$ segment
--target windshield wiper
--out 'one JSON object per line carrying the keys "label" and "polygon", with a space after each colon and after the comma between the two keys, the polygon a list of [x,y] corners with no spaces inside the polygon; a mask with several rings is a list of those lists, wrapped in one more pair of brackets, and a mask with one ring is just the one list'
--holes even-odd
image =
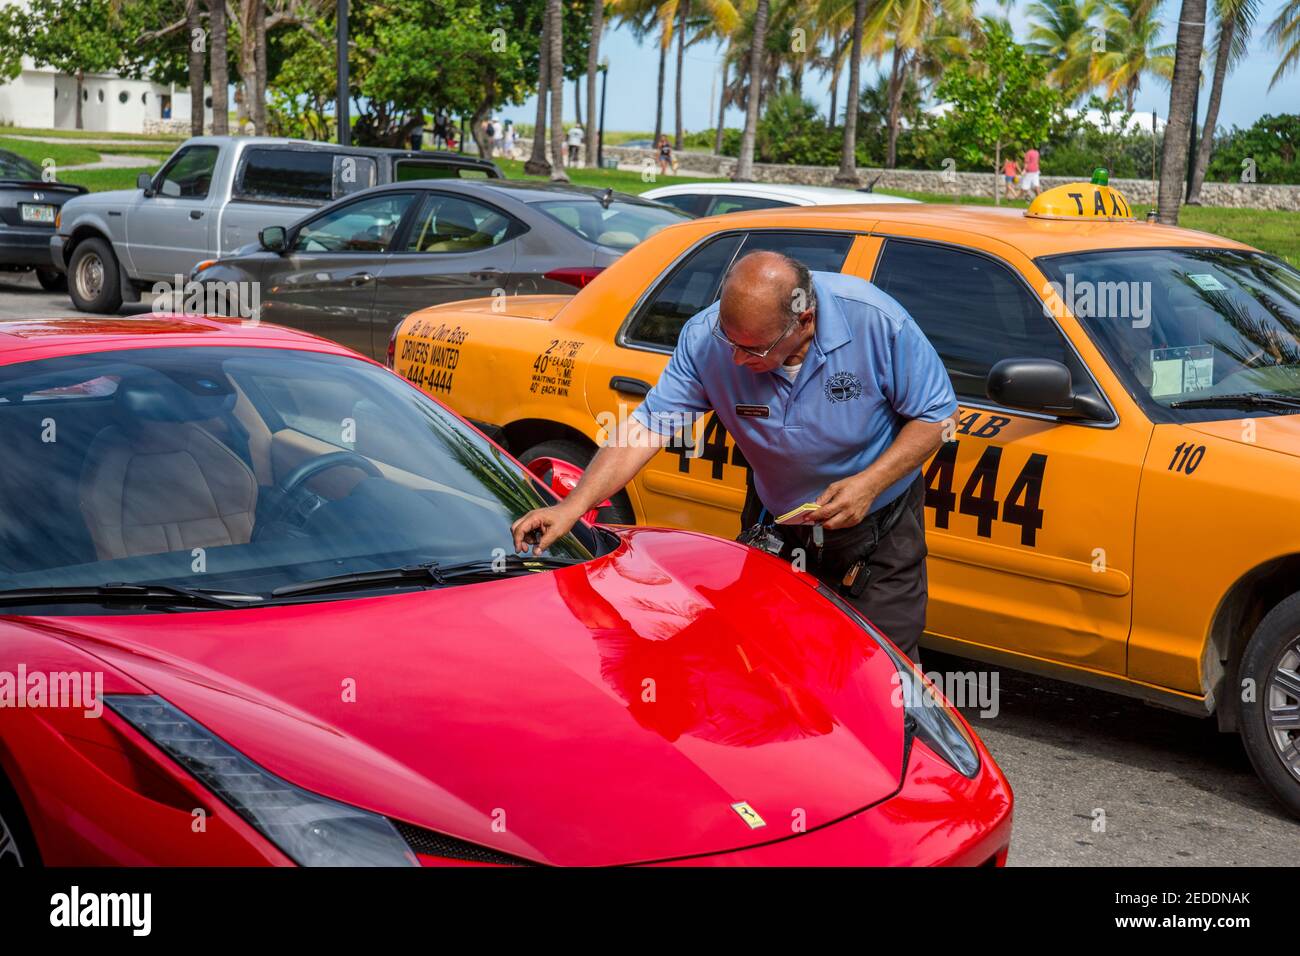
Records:
{"label": "windshield wiper", "polygon": [[477,578],[494,578],[571,566],[583,562],[573,559],[509,554],[497,559],[481,559],[448,565],[440,565],[434,561],[384,569],[344,574],[282,586],[273,590],[270,595],[277,598],[298,595],[314,594],[379,585],[442,585]]}
{"label": "windshield wiper", "polygon": [[148,606],[180,606],[222,608],[235,608],[262,601],[261,595],[215,589],[192,588],[163,584],[142,584],[111,583],[97,586],[69,586],[0,590],[0,606],[43,604],[123,602]]}
{"label": "windshield wiper", "polygon": [[1167,407],[1174,409],[1180,409],[1226,407],[1267,407],[1300,408],[1300,397],[1277,393],[1246,392],[1206,396],[1172,402]]}

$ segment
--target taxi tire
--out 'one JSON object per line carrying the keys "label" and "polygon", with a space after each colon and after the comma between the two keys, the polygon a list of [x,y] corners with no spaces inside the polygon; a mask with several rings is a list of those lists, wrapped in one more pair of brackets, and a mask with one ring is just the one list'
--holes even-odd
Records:
{"label": "taxi tire", "polygon": [[[555,439],[542,442],[526,450],[519,456],[519,460],[527,467],[535,460],[544,457],[556,458],[570,463],[585,470],[594,456],[594,451],[572,441],[561,439]],[[636,524],[636,517],[625,490],[610,497],[611,506],[599,509],[597,513],[597,522],[601,524]]]}
{"label": "taxi tire", "polygon": [[[102,314],[116,314],[123,302],[119,282],[119,265],[111,246],[102,238],[88,238],[78,244],[72,254],[67,271],[70,297],[79,311]],[[86,274],[82,264],[93,256],[98,259],[100,271],[100,287],[97,294],[82,288],[81,281]]]}
{"label": "taxi tire", "polygon": [[[1295,594],[1281,602],[1266,615],[1251,638],[1242,656],[1239,674],[1240,681],[1252,680],[1255,691],[1255,701],[1241,703],[1240,732],[1249,758],[1257,773],[1278,801],[1294,815],[1300,818],[1300,780],[1285,767],[1274,746],[1267,724],[1267,702],[1270,677],[1289,647],[1293,645],[1300,634],[1300,594]],[[1296,737],[1296,745],[1300,747],[1300,736]]]}

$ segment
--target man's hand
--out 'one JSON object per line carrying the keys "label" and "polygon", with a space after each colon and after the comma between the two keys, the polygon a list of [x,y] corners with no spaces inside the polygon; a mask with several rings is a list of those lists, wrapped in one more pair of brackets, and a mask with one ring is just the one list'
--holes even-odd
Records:
{"label": "man's hand", "polygon": [[516,552],[527,552],[531,547],[533,555],[540,555],[556,541],[571,530],[583,514],[562,503],[558,505],[532,510],[515,521],[512,526],[513,541]]}
{"label": "man's hand", "polygon": [[861,522],[869,512],[878,492],[873,481],[864,472],[831,483],[815,502],[821,507],[807,515],[808,522],[820,524],[827,530],[834,530],[853,526]]}

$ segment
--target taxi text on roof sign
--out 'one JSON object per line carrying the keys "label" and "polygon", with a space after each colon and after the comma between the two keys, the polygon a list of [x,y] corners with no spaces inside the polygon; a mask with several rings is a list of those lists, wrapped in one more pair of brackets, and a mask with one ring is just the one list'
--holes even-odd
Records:
{"label": "taxi text on roof sign", "polygon": [[1035,198],[1024,215],[1031,218],[1072,220],[1087,219],[1110,221],[1135,221],[1127,199],[1119,191],[1107,185],[1107,177],[1103,170],[1098,170],[1091,182],[1072,183],[1047,190]]}

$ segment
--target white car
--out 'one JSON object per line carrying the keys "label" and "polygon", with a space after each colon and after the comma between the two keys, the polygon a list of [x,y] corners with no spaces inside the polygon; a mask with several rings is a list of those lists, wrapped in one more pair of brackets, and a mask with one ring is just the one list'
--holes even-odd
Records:
{"label": "white car", "polygon": [[893,203],[912,203],[916,200],[851,189],[787,184],[714,182],[700,182],[660,187],[643,193],[642,197],[671,205],[694,216],[709,216],[738,211],[793,206]]}

